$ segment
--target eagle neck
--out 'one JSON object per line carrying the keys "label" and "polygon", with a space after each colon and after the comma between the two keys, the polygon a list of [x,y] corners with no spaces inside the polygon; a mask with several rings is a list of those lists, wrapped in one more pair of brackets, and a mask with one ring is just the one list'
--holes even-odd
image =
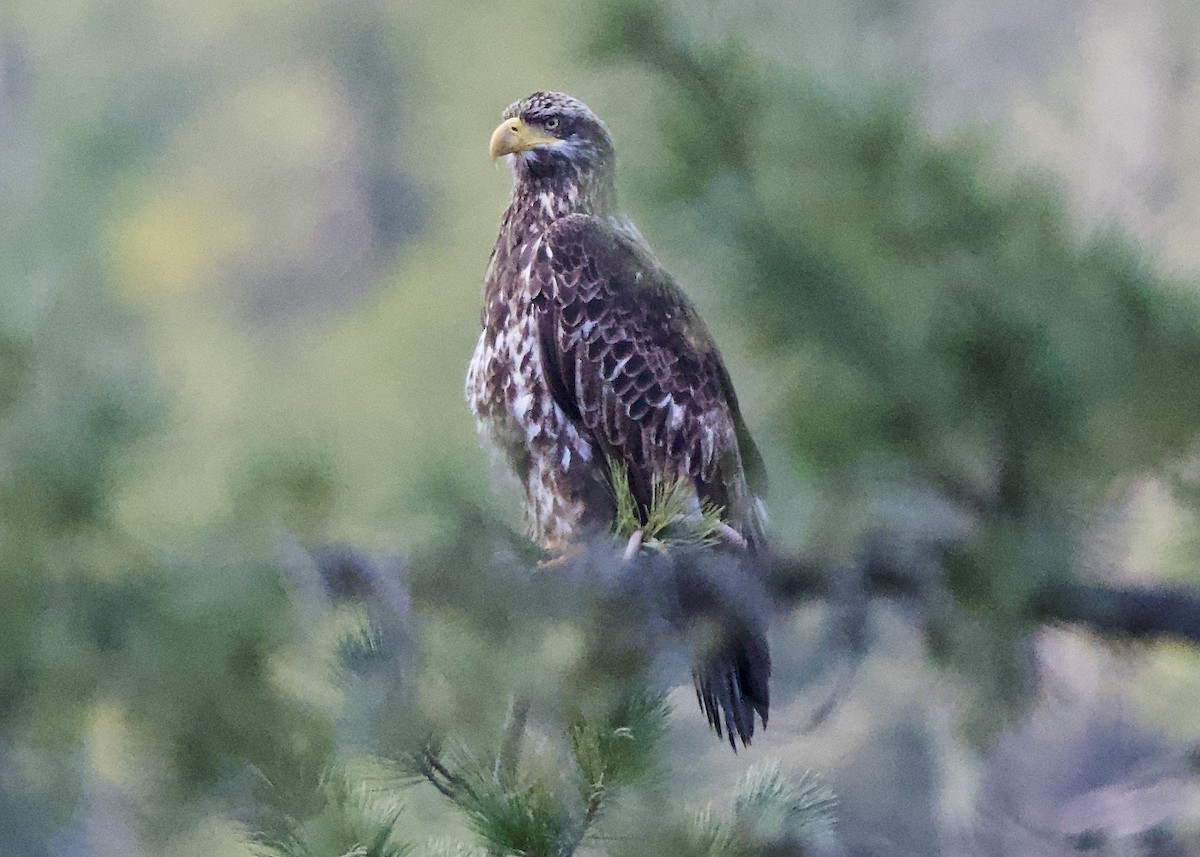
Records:
{"label": "eagle neck", "polygon": [[536,176],[518,165],[511,200],[503,215],[501,227],[485,282],[485,327],[493,328],[501,326],[512,318],[511,311],[531,297],[537,281],[530,276],[537,249],[558,220],[573,214],[586,214],[602,218],[610,218],[616,212],[615,191],[611,169],[562,172]]}
{"label": "eagle neck", "polygon": [[515,183],[510,211],[523,213],[545,223],[576,213],[588,214],[599,217],[607,217],[616,210],[615,187],[610,169],[573,170],[567,172],[557,171],[548,175],[541,176],[522,170]]}

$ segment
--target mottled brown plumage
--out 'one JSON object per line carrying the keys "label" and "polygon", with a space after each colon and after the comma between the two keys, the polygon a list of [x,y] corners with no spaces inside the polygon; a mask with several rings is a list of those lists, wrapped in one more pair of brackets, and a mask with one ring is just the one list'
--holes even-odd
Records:
{"label": "mottled brown plumage", "polygon": [[[713,503],[754,553],[764,548],[761,496],[766,488],[761,459],[742,419],[730,379],[712,339],[689,300],[664,271],[638,231],[615,210],[613,147],[606,129],[585,105],[562,93],[536,93],[508,107],[492,141],[493,156],[507,156],[514,173],[514,191],[485,275],[483,329],[467,374],[467,397],[483,431],[502,450],[525,490],[530,535],[550,551],[611,527],[615,508],[608,470],[610,460],[624,464],[635,499],[646,508],[655,482],[685,479],[694,487],[696,504]],[[744,634],[727,642],[695,675],[701,704],[719,734],[723,717],[732,743],[735,731],[747,744],[753,733],[755,711],[766,723],[769,660],[762,634]]]}

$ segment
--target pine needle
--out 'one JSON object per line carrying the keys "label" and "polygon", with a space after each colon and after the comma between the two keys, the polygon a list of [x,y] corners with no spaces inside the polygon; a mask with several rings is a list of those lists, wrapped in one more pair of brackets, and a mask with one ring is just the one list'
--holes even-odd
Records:
{"label": "pine needle", "polygon": [[556,857],[563,853],[563,843],[570,841],[576,824],[569,807],[562,803],[551,787],[540,781],[524,782],[510,789],[494,779],[491,764],[478,758],[461,744],[451,743],[442,758],[431,760],[449,785],[442,792],[465,814],[468,824],[492,850],[531,857]]}
{"label": "pine needle", "polygon": [[393,788],[378,788],[362,782],[345,769],[335,768],[326,771],[321,777],[320,788],[325,803],[318,815],[302,820],[289,817],[278,818],[272,831],[264,833],[253,852],[262,857],[322,857],[333,854],[348,857],[408,857],[412,852],[410,845],[402,839],[399,827],[404,810],[399,785]]}
{"label": "pine needle", "polygon": [[627,468],[624,463],[609,459],[610,482],[616,505],[613,530],[619,538],[627,540],[640,530],[643,534],[643,546],[666,553],[672,550],[714,546],[723,541],[718,529],[724,513],[724,508],[707,501],[699,502],[692,482],[686,476],[667,481],[656,475],[651,483],[651,503],[643,516],[630,486]]}
{"label": "pine needle", "polygon": [[784,775],[778,763],[752,766],[738,786],[734,807],[734,820],[739,829],[756,839],[788,846],[810,847],[827,844],[835,838],[837,797],[816,773],[807,770],[792,779]]}
{"label": "pine needle", "polygon": [[666,730],[669,709],[664,694],[639,690],[629,695],[604,718],[574,716],[568,726],[568,735],[586,800],[591,801],[618,787],[635,781],[656,764],[656,751]]}

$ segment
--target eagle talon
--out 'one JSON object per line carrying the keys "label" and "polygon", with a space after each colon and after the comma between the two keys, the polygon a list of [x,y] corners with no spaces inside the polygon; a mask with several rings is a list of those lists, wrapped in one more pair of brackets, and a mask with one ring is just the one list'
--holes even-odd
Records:
{"label": "eagle talon", "polygon": [[748,548],[748,544],[744,536],[728,524],[720,520],[715,526],[715,531],[728,542],[744,550]]}
{"label": "eagle talon", "polygon": [[644,531],[640,529],[634,532],[630,537],[623,553],[623,562],[627,563],[632,561],[640,550],[643,542],[644,535]]}

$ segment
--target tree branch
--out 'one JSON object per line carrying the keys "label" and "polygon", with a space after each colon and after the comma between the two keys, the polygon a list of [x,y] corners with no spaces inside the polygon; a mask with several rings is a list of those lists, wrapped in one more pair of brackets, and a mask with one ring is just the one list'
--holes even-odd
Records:
{"label": "tree branch", "polygon": [[[925,565],[887,550],[875,550],[856,570],[784,556],[772,557],[765,569],[732,559],[731,555],[712,551],[666,557],[645,550],[632,562],[622,562],[620,551],[602,539],[552,576],[539,572],[527,581],[539,591],[539,602],[547,612],[584,616],[583,605],[615,600],[633,611],[621,613],[623,620],[650,624],[665,617],[676,626],[712,618],[759,623],[772,607],[785,610],[805,602],[838,598],[846,575],[856,571],[867,598],[900,600],[922,605],[939,594],[947,598],[945,584]],[[1024,605],[1024,617],[1032,624],[1067,624],[1107,637],[1144,640],[1175,639],[1200,647],[1200,589],[1178,587],[1121,587],[1077,581],[1049,583],[1033,590]],[[359,583],[349,589],[359,595],[374,589],[379,575],[372,560],[355,554],[353,563],[345,560],[355,552],[336,548],[338,573],[344,576],[349,568],[358,570]],[[318,556],[316,565],[324,573],[328,564]],[[412,617],[396,616],[402,622]]]}
{"label": "tree branch", "polygon": [[1179,587],[1134,588],[1120,588],[1081,583],[1065,583],[1046,587],[1036,592],[1030,603],[1030,617],[1039,623],[1068,623],[1082,625],[1099,634],[1144,639],[1174,639],[1200,646],[1200,593]]}
{"label": "tree branch", "polygon": [[[1200,590],[1177,587],[1117,587],[1096,583],[1071,582],[1048,584],[1035,590],[1026,603],[1026,617],[1035,624],[1068,624],[1078,626],[1103,636],[1148,640],[1174,639],[1200,646]],[[845,570],[805,562],[794,558],[780,557],[771,563],[767,586],[778,603],[792,605],[807,601],[829,598],[834,589],[834,579]],[[926,595],[927,585],[919,574],[887,559],[874,558],[868,562],[863,579],[869,597],[919,601]]]}

